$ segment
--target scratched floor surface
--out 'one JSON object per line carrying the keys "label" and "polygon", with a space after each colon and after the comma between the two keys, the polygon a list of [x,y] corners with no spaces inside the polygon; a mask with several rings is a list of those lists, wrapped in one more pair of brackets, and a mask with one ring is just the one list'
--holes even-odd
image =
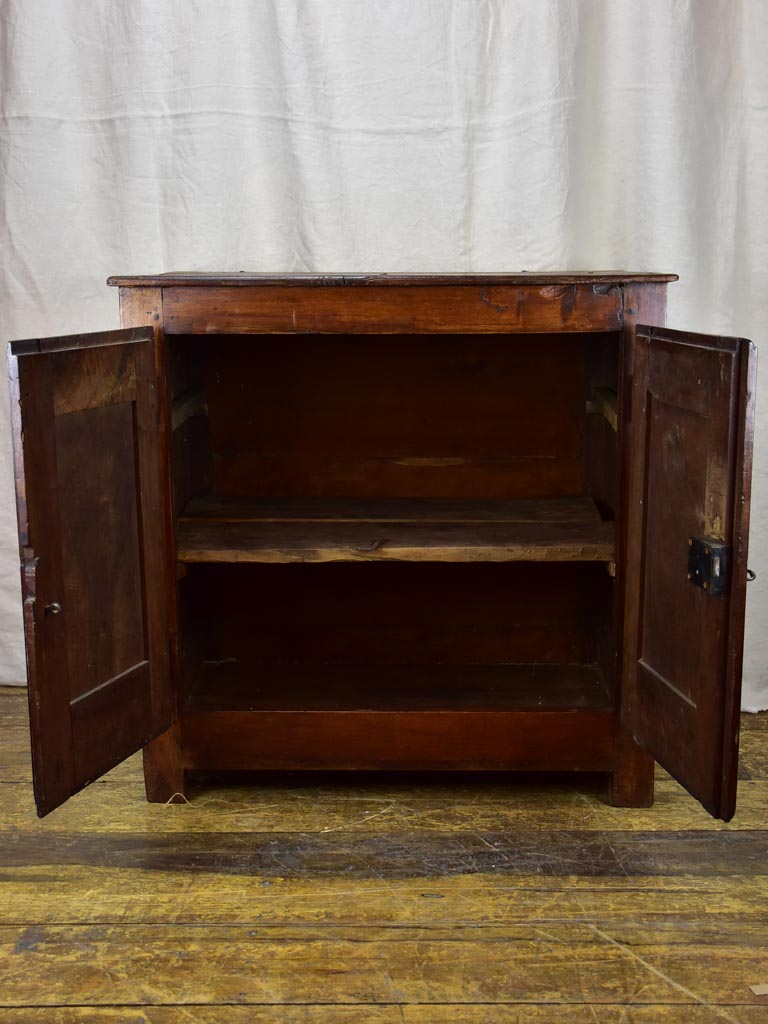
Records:
{"label": "scratched floor surface", "polygon": [[656,806],[642,811],[609,808],[602,802],[600,781],[477,779],[290,782],[200,788],[188,806],[148,805],[143,798],[140,759],[133,758],[41,822],[33,812],[23,691],[0,689],[0,1024],[182,1024],[391,1024],[518,1024],[702,1024],[768,1021],[768,926],[768,715],[745,717],[739,810],[729,826],[714,822],[663,773],[659,773]]}

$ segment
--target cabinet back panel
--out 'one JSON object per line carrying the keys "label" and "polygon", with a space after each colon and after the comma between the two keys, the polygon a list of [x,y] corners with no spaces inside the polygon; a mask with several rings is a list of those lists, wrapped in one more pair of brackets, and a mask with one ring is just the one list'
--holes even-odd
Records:
{"label": "cabinet back panel", "polygon": [[577,494],[581,492],[584,411],[585,339],[572,335],[511,337],[502,335],[382,336],[231,336],[206,339],[207,395],[214,460],[214,490],[223,495],[406,497],[521,497]]}
{"label": "cabinet back panel", "polygon": [[472,665],[515,663],[581,663],[594,661],[595,591],[606,571],[602,566],[557,564],[331,564],[315,565],[195,565],[183,582],[187,620],[200,656],[205,660],[282,664]]}

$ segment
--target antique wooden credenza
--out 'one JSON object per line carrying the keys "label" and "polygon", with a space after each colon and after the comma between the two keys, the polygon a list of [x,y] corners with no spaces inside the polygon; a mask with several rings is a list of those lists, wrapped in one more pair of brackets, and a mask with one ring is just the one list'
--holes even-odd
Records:
{"label": "antique wooden credenza", "polygon": [[191,273],[109,279],[120,291],[121,330],[11,343],[10,362],[35,793],[43,815],[143,745],[148,799],[162,802],[184,793],[187,773],[255,769],[556,770],[606,772],[615,804],[646,805],[652,801],[654,757],[715,815],[728,819],[734,812],[745,589],[755,361],[750,342],[665,329],[667,275],[615,273],[472,275],[267,275]]}

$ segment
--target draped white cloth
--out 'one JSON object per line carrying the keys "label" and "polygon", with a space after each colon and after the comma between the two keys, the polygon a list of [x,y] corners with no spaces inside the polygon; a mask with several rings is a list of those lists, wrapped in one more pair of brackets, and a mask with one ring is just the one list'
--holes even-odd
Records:
{"label": "draped white cloth", "polygon": [[[0,196],[2,219],[0,335],[3,339],[117,326],[117,295],[103,284],[107,274],[189,269],[428,271],[617,268],[678,272],[682,281],[670,287],[669,324],[687,329],[743,335],[765,344],[768,255],[768,4],[761,0],[270,0],[0,0]],[[745,704],[768,706],[768,353],[760,374],[751,564],[759,576],[749,589]],[[0,507],[0,681],[20,681],[24,676],[9,436],[3,389]]]}

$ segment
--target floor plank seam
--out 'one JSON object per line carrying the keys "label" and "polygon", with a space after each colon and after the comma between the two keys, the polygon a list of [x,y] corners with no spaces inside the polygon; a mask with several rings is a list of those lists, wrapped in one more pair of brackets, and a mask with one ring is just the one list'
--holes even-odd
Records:
{"label": "floor plank seam", "polygon": [[[634,950],[627,945],[612,938],[595,925],[588,926],[602,939],[623,952],[642,965],[645,969],[704,1007],[713,1008],[711,1003],[685,986],[675,981],[662,971],[649,963]],[[717,1014],[732,1024],[743,1024],[738,1019],[725,1010],[719,1009]],[[632,1003],[629,1005],[640,1005]]]}

